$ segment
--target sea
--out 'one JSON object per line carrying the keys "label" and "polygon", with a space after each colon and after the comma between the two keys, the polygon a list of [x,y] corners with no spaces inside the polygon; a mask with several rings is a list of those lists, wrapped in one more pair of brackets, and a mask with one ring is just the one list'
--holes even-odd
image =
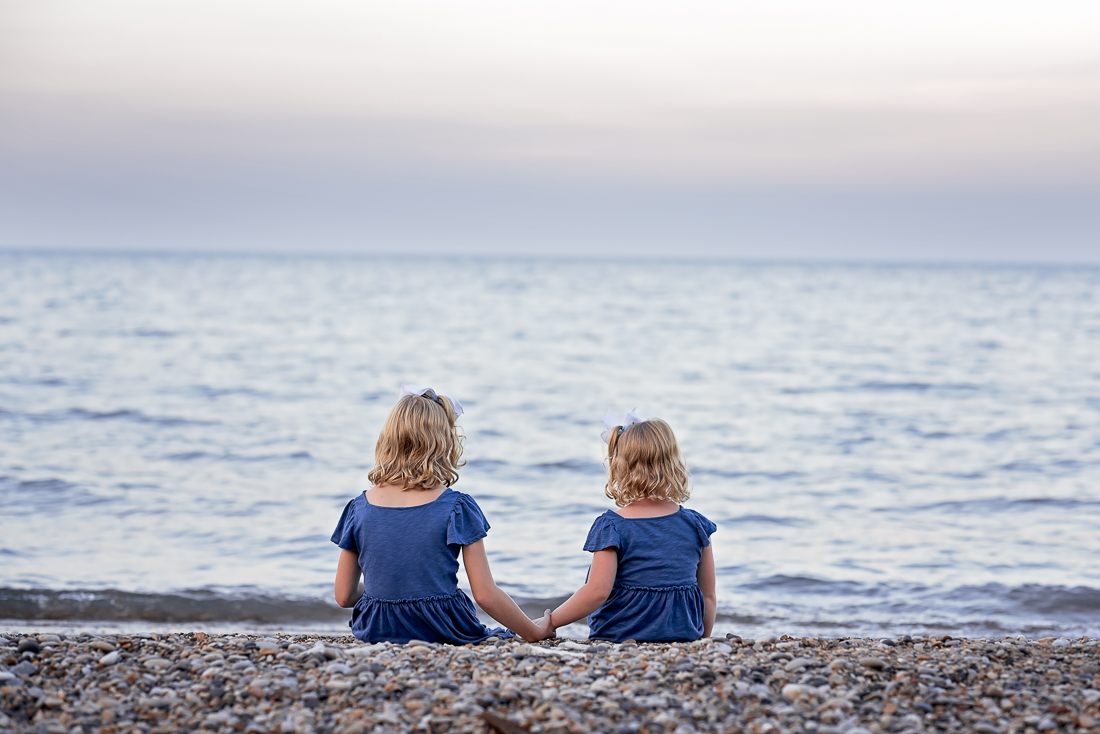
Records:
{"label": "sea", "polygon": [[[692,476],[690,506],[715,521],[719,633],[855,637],[909,634],[1068,636],[1100,635],[1100,268],[1073,267],[372,257],[56,254],[0,252],[0,632],[32,629],[346,631],[348,614],[331,600],[338,550],[329,539],[344,504],[367,487],[375,439],[404,382],[430,386],[462,400],[466,464],[455,487],[475,497],[492,525],[486,544],[494,577],[535,616],[582,585],[591,556],[581,549],[592,521],[613,504],[604,494],[603,415],[610,409],[666,419],[675,431]],[[562,631],[583,638],[583,624]]]}

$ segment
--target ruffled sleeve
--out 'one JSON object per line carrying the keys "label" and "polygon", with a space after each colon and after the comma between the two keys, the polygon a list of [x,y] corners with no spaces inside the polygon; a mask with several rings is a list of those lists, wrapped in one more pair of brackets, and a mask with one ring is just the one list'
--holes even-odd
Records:
{"label": "ruffled sleeve", "polygon": [[610,548],[621,549],[621,540],[612,518],[605,514],[595,520],[591,528],[584,546],[584,550],[594,552]]}
{"label": "ruffled sleeve", "polygon": [[448,521],[447,532],[447,545],[469,545],[487,536],[490,526],[480,508],[471,496],[461,493],[455,493],[459,495],[453,507],[452,513]]}
{"label": "ruffled sleeve", "polygon": [[331,541],[336,544],[342,549],[358,553],[358,549],[355,537],[357,527],[355,505],[356,499],[352,499],[346,505],[334,532],[331,537]]}
{"label": "ruffled sleeve", "polygon": [[685,508],[683,511],[687,512],[697,530],[702,547],[706,547],[711,544],[710,537],[717,529],[717,525],[707,518],[694,510],[689,510]]}

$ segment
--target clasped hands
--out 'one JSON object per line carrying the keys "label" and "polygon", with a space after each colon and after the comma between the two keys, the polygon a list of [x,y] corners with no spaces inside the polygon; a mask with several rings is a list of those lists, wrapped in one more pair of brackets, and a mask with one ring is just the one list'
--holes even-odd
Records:
{"label": "clasped hands", "polygon": [[532,621],[538,631],[538,636],[533,639],[525,638],[528,642],[535,642],[546,639],[556,637],[556,630],[552,623],[552,615],[550,609],[546,609],[543,616]]}

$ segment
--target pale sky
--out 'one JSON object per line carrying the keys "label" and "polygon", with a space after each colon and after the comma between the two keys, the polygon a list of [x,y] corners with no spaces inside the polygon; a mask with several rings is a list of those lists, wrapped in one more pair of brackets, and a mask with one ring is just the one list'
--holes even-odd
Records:
{"label": "pale sky", "polygon": [[1004,260],[1100,262],[1100,2],[664,2],[345,2],[0,0],[0,248],[79,248],[268,251]]}

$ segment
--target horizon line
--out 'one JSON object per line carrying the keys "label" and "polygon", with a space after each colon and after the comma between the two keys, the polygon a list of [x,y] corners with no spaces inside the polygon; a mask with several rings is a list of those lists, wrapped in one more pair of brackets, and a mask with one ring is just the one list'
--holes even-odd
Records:
{"label": "horizon line", "polygon": [[858,267],[1036,269],[1057,270],[1076,268],[1100,270],[1100,259],[1092,261],[946,259],[878,258],[779,256],[769,258],[740,255],[719,256],[711,255],[604,254],[594,255],[539,253],[457,253],[425,252],[421,253],[330,251],[309,252],[292,250],[218,250],[169,248],[162,250],[135,248],[92,248],[47,246],[21,247],[0,244],[0,256],[126,257],[171,258],[263,259],[354,260],[406,260],[535,262],[589,264],[712,264],[766,266],[800,265]]}

